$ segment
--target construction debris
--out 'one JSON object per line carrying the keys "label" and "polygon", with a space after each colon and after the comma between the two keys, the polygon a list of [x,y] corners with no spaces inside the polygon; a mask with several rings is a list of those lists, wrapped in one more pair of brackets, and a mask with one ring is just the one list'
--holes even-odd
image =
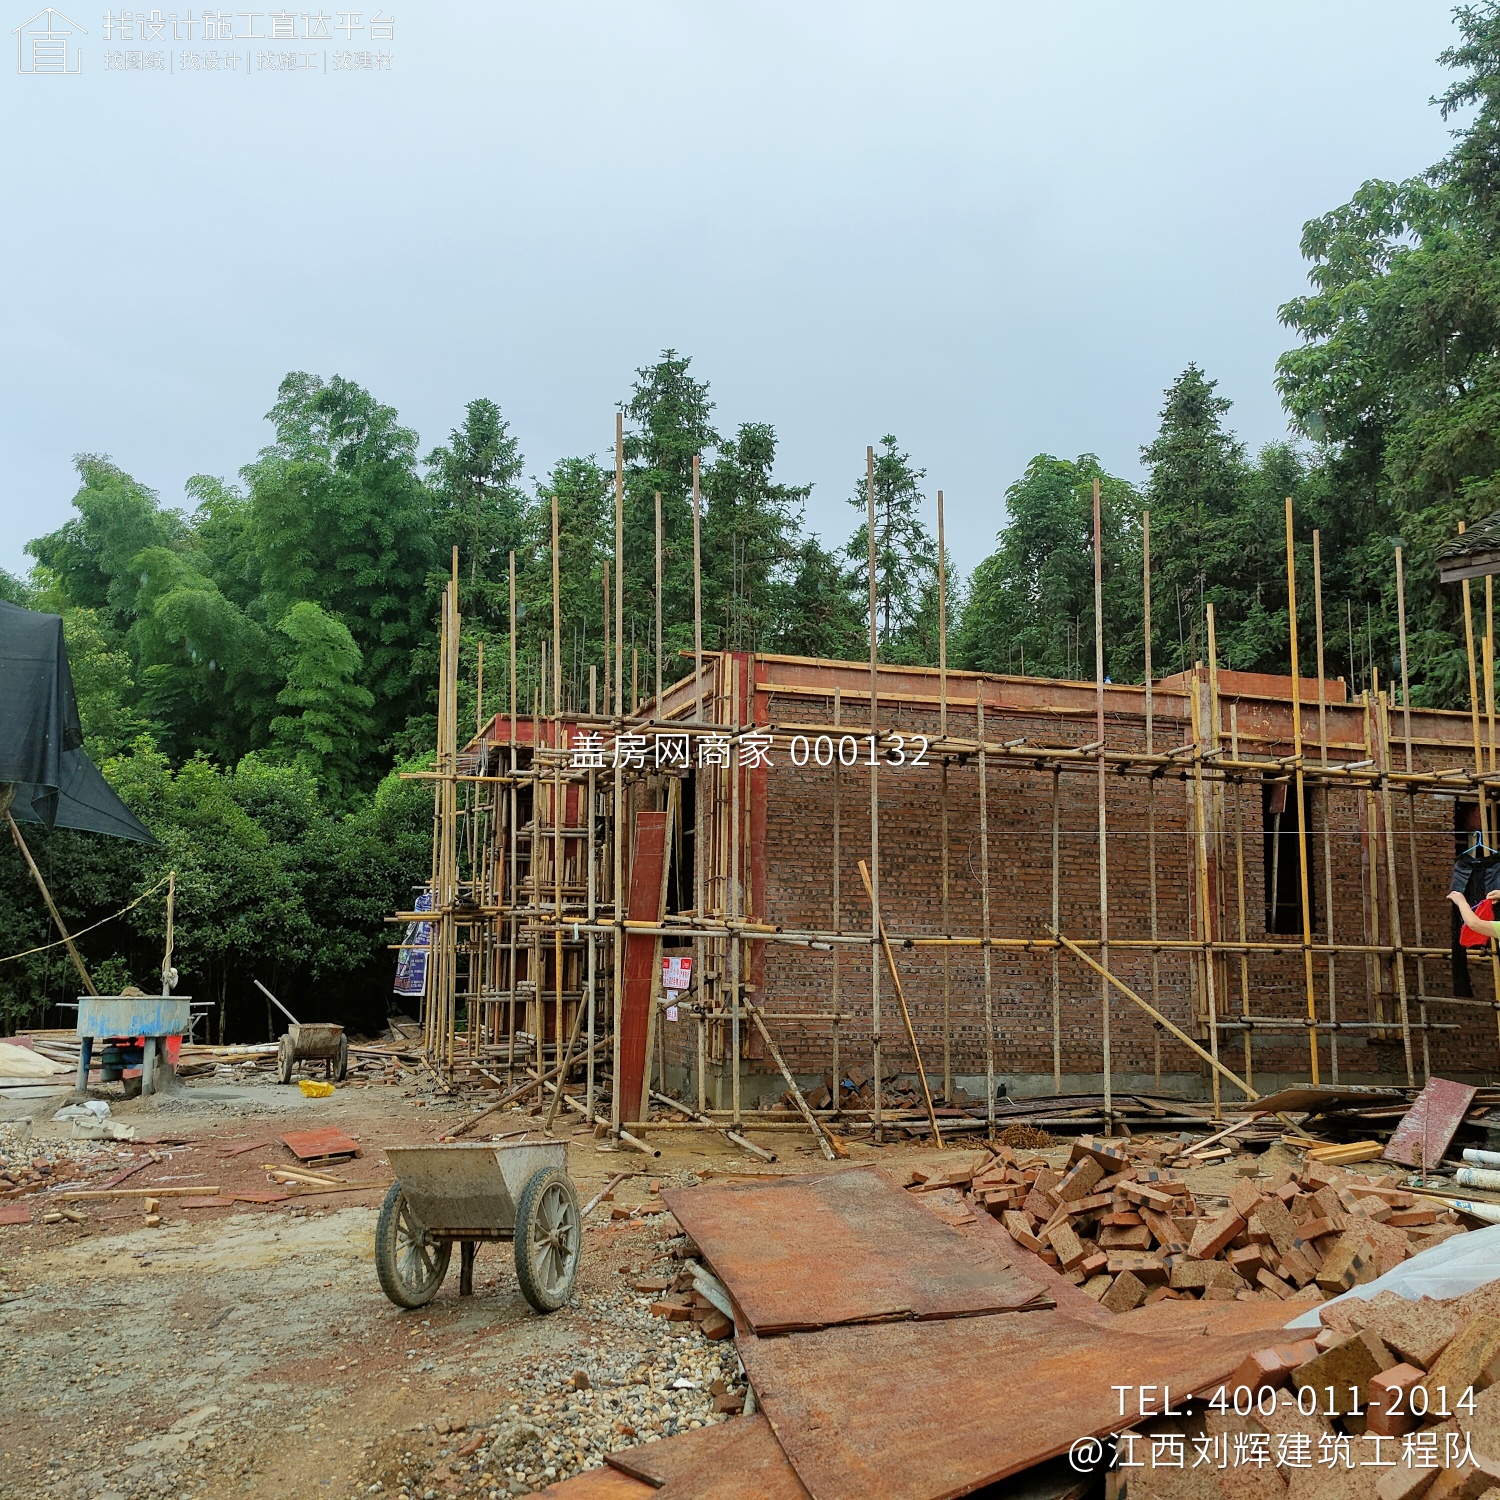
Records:
{"label": "construction debris", "polygon": [[1444,1203],[1311,1158],[1300,1169],[1288,1165],[1263,1178],[1240,1178],[1226,1200],[1197,1200],[1180,1172],[1154,1166],[1146,1153],[1131,1154],[1120,1141],[1082,1136],[1073,1144],[1063,1171],[1039,1160],[1022,1161],[1005,1145],[988,1157],[912,1174],[908,1191],[921,1194],[938,1187],[962,1189],[971,1203],[997,1219],[1013,1241],[1070,1280],[1111,1313],[1167,1299],[1320,1301],[1385,1273],[1407,1257],[1462,1231],[1458,1214]]}

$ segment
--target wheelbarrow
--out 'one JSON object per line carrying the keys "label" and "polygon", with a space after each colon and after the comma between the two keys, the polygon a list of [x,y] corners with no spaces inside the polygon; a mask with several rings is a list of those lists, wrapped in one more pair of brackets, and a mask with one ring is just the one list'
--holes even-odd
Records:
{"label": "wheelbarrow", "polygon": [[289,1028],[282,1036],[278,1046],[277,1065],[278,1084],[291,1083],[297,1064],[312,1061],[324,1061],[327,1079],[340,1083],[347,1077],[348,1043],[342,1026],[330,1023],[300,1023],[273,993],[257,979],[253,984],[288,1018]]}
{"label": "wheelbarrow", "polygon": [[376,1231],[376,1270],[382,1289],[394,1304],[412,1310],[430,1302],[444,1281],[455,1240],[461,1248],[460,1295],[471,1295],[474,1259],[480,1241],[513,1241],[516,1272],[522,1294],[537,1312],[547,1314],[566,1304],[577,1276],[582,1245],[582,1222],[577,1192],[566,1171],[566,1144],[560,1141],[464,1142],[388,1148],[386,1153],[396,1176],[380,1210]]}
{"label": "wheelbarrow", "polygon": [[277,1077],[280,1084],[289,1084],[299,1063],[321,1061],[325,1063],[326,1076],[332,1082],[343,1082],[347,1076],[348,1058],[348,1042],[342,1026],[328,1023],[293,1023],[280,1039],[277,1056]]}

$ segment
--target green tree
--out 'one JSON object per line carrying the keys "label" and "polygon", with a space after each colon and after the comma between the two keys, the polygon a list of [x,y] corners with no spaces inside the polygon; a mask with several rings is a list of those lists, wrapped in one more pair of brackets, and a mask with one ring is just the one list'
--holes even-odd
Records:
{"label": "green tree", "polygon": [[329,380],[296,371],[284,379],[269,418],[275,424],[278,441],[243,471],[250,490],[250,532],[261,563],[264,619],[280,621],[297,602],[309,600],[344,622],[363,656],[366,682],[377,699],[372,725],[377,743],[395,731],[419,706],[429,686],[414,679],[414,651],[431,633],[432,599],[428,584],[434,561],[429,493],[415,471],[416,435],[362,387],[338,375]]}
{"label": "green tree", "polygon": [[668,348],[654,364],[638,370],[631,394],[622,407],[625,419],[624,454],[627,466],[624,523],[626,574],[624,582],[624,659],[628,683],[631,644],[639,648],[644,668],[654,647],[655,593],[655,493],[662,495],[663,573],[663,620],[678,628],[666,647],[670,651],[684,644],[682,622],[687,621],[686,634],[690,641],[693,598],[691,482],[694,456],[706,459],[718,446],[708,385],[691,375],[691,359]]}
{"label": "green tree", "polygon": [[463,609],[483,608],[487,614],[505,616],[507,554],[524,546],[528,521],[525,495],[518,484],[524,466],[518,442],[494,401],[480,397],[466,404],[463,424],[451,431],[448,443],[433,450],[427,458],[428,482],[434,498],[433,526],[439,561],[446,567],[454,546],[460,552],[460,575],[464,582]]}
{"label": "green tree", "polygon": [[1303,342],[1278,361],[1278,388],[1297,428],[1317,445],[1325,469],[1328,511],[1348,529],[1344,580],[1357,622],[1368,609],[1376,658],[1390,673],[1395,658],[1392,542],[1405,543],[1414,699],[1453,707],[1468,701],[1460,592],[1439,587],[1433,550],[1466,522],[1500,509],[1500,56],[1500,8],[1490,0],[1455,10],[1460,42],[1439,58],[1460,75],[1436,102],[1447,120],[1459,109],[1476,108],[1446,157],[1417,178],[1364,182],[1348,203],[1304,225],[1302,241],[1313,291],[1282,306],[1280,316]]}
{"label": "green tree", "polygon": [[817,538],[809,536],[799,542],[791,562],[770,648],[782,653],[832,659],[861,659],[867,652],[868,607],[863,578],[843,566],[838,555],[824,548]]}
{"label": "green tree", "polygon": [[1093,484],[1097,477],[1101,487],[1102,567],[1106,675],[1126,681],[1140,674],[1141,640],[1139,497],[1128,482],[1106,473],[1092,453],[1071,461],[1042,453],[1029,463],[1024,474],[1005,491],[1007,523],[998,535],[999,547],[975,567],[951,653],[956,664],[968,669],[1059,678],[1094,677]]}
{"label": "green tree", "polygon": [[132,563],[139,580],[135,614],[127,638],[136,667],[140,705],[162,747],[175,758],[201,753],[232,762],[264,737],[270,689],[275,677],[275,660],[263,629],[198,569],[194,558],[162,546],[138,552]]}
{"label": "green tree", "polygon": [[[919,486],[927,471],[913,468],[909,455],[900,451],[894,434],[882,437],[874,459],[876,609],[880,644],[909,660],[909,653],[899,649],[917,620],[924,589],[936,570],[936,547],[921,515],[926,503]],[[867,483],[863,476],[848,503],[865,517],[845,549],[854,570],[868,570],[869,533]]]}
{"label": "green tree", "polygon": [[270,726],[273,746],[278,755],[313,774],[333,804],[342,804],[365,778],[375,697],[359,683],[363,656],[346,626],[306,599],[293,606],[277,627],[290,640],[293,650],[284,687],[276,700],[288,712],[275,718]]}
{"label": "green tree", "polygon": [[702,479],[707,503],[702,532],[705,643],[736,650],[757,650],[776,636],[778,623],[785,610],[788,572],[799,552],[802,511],[811,488],[778,483],[772,477],[777,445],[775,430],[767,423],[741,423],[734,438],[721,441],[716,458]]}
{"label": "green tree", "polygon": [[99,611],[104,625],[121,634],[130,626],[140,582],[134,565],[136,557],[146,548],[178,548],[187,535],[187,524],[179,511],[161,509],[156,492],[137,482],[104,455],[79,454],[73,459],[82,483],[72,502],[78,514],[57,530],[28,544],[27,550],[50,571],[69,601]]}

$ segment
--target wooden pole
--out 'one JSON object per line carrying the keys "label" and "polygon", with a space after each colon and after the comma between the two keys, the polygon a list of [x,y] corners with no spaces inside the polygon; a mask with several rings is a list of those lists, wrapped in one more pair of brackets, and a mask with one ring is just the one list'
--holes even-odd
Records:
{"label": "wooden pole", "polygon": [[[560,554],[559,541],[559,504],[555,489],[551,498],[551,580],[552,602],[552,653],[553,661],[552,712],[554,717],[561,713],[562,655],[561,646]],[[560,748],[555,742],[553,748]]]}
{"label": "wooden pole", "polygon": [[987,759],[984,722],[984,681],[982,677],[976,684],[976,725],[979,744],[978,759],[979,793],[979,829],[981,848],[981,908],[983,995],[985,1042],[987,1136],[993,1140],[995,1129],[995,1073],[991,920],[987,785]]}
{"label": "wooden pole", "polygon": [[518,944],[519,920],[517,915],[519,870],[518,829],[518,769],[517,724],[518,718],[516,560],[512,549],[508,554],[509,752],[509,765],[512,781],[509,787],[509,868],[508,899],[510,910],[507,918],[509,975],[509,1029],[507,1067],[507,1083],[514,1081],[517,1024]]}
{"label": "wooden pole", "polygon": [[1385,861],[1389,894],[1391,939],[1394,950],[1392,967],[1396,982],[1408,1088],[1415,1083],[1400,909],[1395,846],[1395,830],[1389,776],[1389,732],[1388,695],[1382,691],[1378,698],[1378,721],[1380,744],[1381,795],[1384,829]]}
{"label": "wooden pole", "polygon": [[[1421,894],[1416,830],[1417,818],[1416,793],[1408,789],[1408,850],[1414,913],[1414,935],[1418,951],[1416,962],[1419,1017],[1421,1036],[1424,1086],[1431,1073],[1430,1036],[1427,1028],[1428,1014],[1426,999],[1428,992],[1425,975],[1425,959],[1420,951],[1424,946]],[[1413,769],[1413,754],[1403,547],[1397,546],[1395,551],[1404,747],[1404,769],[1409,774]],[[1333,937],[1331,919],[1329,937]],[[1330,954],[1330,971],[1334,965]]]}
{"label": "wooden pole", "polygon": [[[1464,615],[1473,747],[1476,776],[1483,777],[1485,768],[1481,739],[1479,697],[1476,676],[1475,648],[1469,579],[1462,581],[1462,596]],[[1485,787],[1481,781],[1477,789],[1481,837],[1486,849],[1494,847],[1494,830]],[[1496,942],[1491,940],[1489,948],[1494,996],[1500,999],[1500,964],[1496,957]],[[1496,1010],[1497,1031],[1500,1031],[1500,1010]],[[1465,531],[1465,523],[1459,522],[1459,534]]]}
{"label": "wooden pole", "polygon": [[[1243,826],[1243,781],[1237,778],[1234,785],[1235,799],[1235,828],[1238,937],[1241,946],[1247,942],[1247,914]],[[1250,1016],[1250,1007],[1248,972],[1248,954],[1242,950],[1238,957],[1242,1012],[1242,1016]],[[1239,759],[1238,703],[1230,702],[1230,715],[1231,754],[1234,759]],[[1246,1080],[1253,1084],[1251,1033],[1247,1030],[1244,1034],[1244,1067]]]}
{"label": "wooden pole", "polygon": [[[1307,809],[1304,793],[1302,711],[1298,663],[1295,562],[1292,498],[1288,496],[1285,501],[1286,546],[1289,606],[1289,632],[1295,767],[1295,792],[1297,800],[1299,866],[1303,940],[1302,951],[1308,1022],[1317,1023],[1311,948],[1311,912],[1307,852]],[[1316,1032],[1309,1027],[1310,1071],[1311,1081],[1316,1087],[1319,1077]]]}
{"label": "wooden pole", "polygon": [[[943,1144],[927,1079],[917,1040],[901,982],[883,922],[879,926],[879,939],[912,1051],[916,1073],[920,1083],[926,1110],[933,1130],[936,1147],[942,1150]],[[868,868],[863,860],[858,867],[868,895],[873,899],[873,889]]]}
{"label": "wooden pole", "polygon": [[[1051,820],[1051,919],[1053,928],[1061,926],[1060,905],[1060,772],[1055,766],[1052,772]],[[1061,1036],[1060,951],[1054,948],[1051,954],[1052,1050],[1054,1093],[1060,1095],[1062,1091]]]}
{"label": "wooden pole", "polygon": [[[624,919],[626,915],[624,845],[628,832],[621,757],[617,754],[613,758],[613,796],[611,814],[613,829],[613,876],[611,893],[614,929],[611,955],[613,987],[612,1006],[612,1035],[616,1040],[617,1049],[612,1068],[612,1130],[617,1138],[623,1126],[618,1040],[621,1033],[624,990]],[[615,556],[614,634],[615,716],[617,722],[624,718],[623,656],[624,512],[623,414],[617,412],[615,438]]]}
{"label": "wooden pole", "polygon": [[[1143,656],[1145,743],[1148,756],[1154,754],[1152,585],[1151,568],[1150,511],[1143,512]],[[1147,784],[1148,891],[1151,944],[1151,1002],[1160,1009],[1160,955],[1155,945],[1159,935],[1159,910],[1156,824],[1155,815],[1156,778],[1152,777]],[[1161,1087],[1161,1028],[1155,1025],[1153,1035],[1155,1085],[1159,1093]],[[1060,955],[1054,952],[1053,959],[1055,993]],[[1055,1087],[1060,1093],[1060,1077],[1055,1066]],[[1054,886],[1056,882],[1056,854],[1054,850]]]}
{"label": "wooden pole", "polygon": [[[937,493],[939,694],[939,731],[941,739],[946,740],[948,700],[947,674],[946,565],[944,493],[940,488]],[[948,801],[948,759],[945,754],[940,767],[941,921],[945,936],[949,931],[949,901],[950,891]],[[942,958],[943,1028],[943,1094],[945,1105],[952,1105],[953,1099],[951,1008],[951,973],[949,952],[945,947]]]}
{"label": "wooden pole", "polygon": [[1211,1073],[1214,1118],[1219,1118],[1222,1112],[1221,1093],[1218,1066],[1218,1025],[1213,944],[1214,938],[1207,851],[1207,826],[1202,771],[1202,683],[1196,670],[1192,680],[1191,709],[1193,720],[1193,784],[1195,819],[1195,857],[1203,946],[1205,989],[1211,1057],[1216,1069]]}
{"label": "wooden pole", "polygon": [[695,663],[695,720],[701,724],[703,717],[703,698],[702,675],[703,669],[700,486],[700,455],[694,454],[692,462],[693,569],[694,579],[694,641]]}
{"label": "wooden pole", "polygon": [[[1326,678],[1320,531],[1316,529],[1312,533],[1315,600],[1315,636],[1319,718],[1319,765],[1326,772],[1328,764]],[[1331,789],[1325,780],[1322,789],[1323,822],[1322,837],[1326,921],[1329,940],[1333,938],[1335,919],[1334,885],[1331,837]],[[1335,955],[1331,951],[1326,957],[1329,1023],[1337,1023],[1337,980]],[[1339,1034],[1336,1028],[1330,1032],[1329,1048],[1331,1081],[1336,1085],[1339,1080]]]}
{"label": "wooden pole", "polygon": [[54,902],[43,875],[37,865],[13,815],[7,807],[5,816],[14,842],[42,896],[47,909],[88,994],[95,997],[99,993]]}
{"label": "wooden pole", "polygon": [[[867,447],[867,508],[870,706],[870,806],[871,934],[872,946],[877,942],[880,925],[879,797],[878,642],[878,608],[876,558],[876,515],[873,447]],[[881,1140],[882,1080],[881,996],[880,967],[872,953],[871,974],[872,1012],[872,1077],[875,1139]]]}
{"label": "wooden pole", "polygon": [[[1096,670],[1096,710],[1095,737],[1098,743],[1097,804],[1099,876],[1100,962],[1107,972],[1109,965],[1109,909],[1107,839],[1107,795],[1105,741],[1101,494],[1100,479],[1095,476],[1092,487],[1095,664]],[[1112,1094],[1113,1090],[1110,1012],[1110,992],[1107,983],[1101,982],[1100,995],[1101,1012],[1104,1109],[1107,1135],[1113,1132]]]}
{"label": "wooden pole", "polygon": [[662,665],[663,645],[662,608],[663,574],[663,537],[661,492],[657,490],[654,494],[655,514],[655,621],[654,654],[655,665],[654,718],[661,717],[661,703],[663,684]]}
{"label": "wooden pole", "polygon": [[[730,799],[729,886],[726,903],[728,916],[732,924],[745,914],[742,898],[741,771],[738,763],[742,692],[738,658],[730,653],[725,659],[728,663],[731,704],[731,721],[734,737],[730,753]],[[729,941],[732,1063],[732,1108],[736,1129],[741,1123],[742,1006],[743,1002],[742,967],[743,948],[738,925],[732,928]]]}
{"label": "wooden pole", "polygon": [[1260,1097],[1250,1086],[1240,1079],[1184,1031],[1092,958],[1077,944],[1058,930],[1048,928],[1062,946],[1128,999],[1138,1005],[1194,1052],[1218,1074],[1226,1078],[1245,1093],[1248,1099],[1254,1100]]}
{"label": "wooden pole", "polygon": [[[832,760],[833,788],[832,866],[831,877],[832,905],[832,929],[835,934],[842,934],[841,895],[841,820],[842,770],[840,758],[836,753]],[[832,970],[831,990],[832,1010],[835,1018],[831,1024],[831,1041],[833,1069],[832,1108],[836,1116],[842,1110],[842,1081],[838,1016],[842,1013],[841,992],[841,948],[834,943],[831,954]],[[833,723],[836,731],[841,725],[842,689],[835,685],[833,701]],[[833,737],[836,744],[839,737],[836,733]]]}

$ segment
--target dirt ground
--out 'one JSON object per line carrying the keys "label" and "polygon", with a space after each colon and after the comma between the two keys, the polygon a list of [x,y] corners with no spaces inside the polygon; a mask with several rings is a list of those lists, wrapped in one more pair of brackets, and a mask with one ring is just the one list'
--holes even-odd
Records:
{"label": "dirt ground", "polygon": [[[190,1081],[142,1102],[111,1098],[112,1119],[135,1127],[137,1144],[68,1143],[69,1125],[51,1121],[63,1098],[0,1101],[0,1154],[12,1165],[45,1159],[52,1174],[86,1186],[144,1160],[125,1186],[272,1190],[264,1164],[292,1165],[281,1132],[333,1124],[360,1141],[360,1157],[332,1170],[361,1190],[228,1207],[189,1207],[164,1197],[159,1227],[145,1227],[141,1199],[87,1200],[82,1223],[38,1223],[50,1195],[26,1195],[34,1222],[0,1227],[0,1495],[95,1500],[236,1496],[496,1497],[533,1491],[599,1461],[604,1451],[722,1418],[714,1399],[744,1390],[734,1346],[648,1314],[652,1297],[631,1291],[625,1274],[666,1268],[662,1245],[676,1229],[665,1212],[613,1220],[614,1209],[658,1206],[650,1190],[717,1172],[812,1171],[824,1165],[805,1135],[763,1132],[757,1138],[780,1156],[772,1167],[746,1157],[711,1132],[662,1131],[660,1160],[603,1145],[584,1124],[557,1127],[569,1144],[569,1170],[585,1203],[615,1172],[634,1171],[588,1218],[581,1274],[572,1304],[543,1318],[521,1299],[508,1244],[481,1247],[472,1298],[459,1298],[457,1255],[447,1282],[428,1308],[402,1312],[381,1294],[372,1261],[376,1212],[391,1178],[385,1147],[435,1139],[474,1108],[438,1097],[424,1084],[353,1083],[320,1100],[260,1077]],[[927,1160],[920,1148],[854,1146],[855,1159]],[[528,1117],[507,1112],[485,1123],[496,1132],[522,1129]]]}

